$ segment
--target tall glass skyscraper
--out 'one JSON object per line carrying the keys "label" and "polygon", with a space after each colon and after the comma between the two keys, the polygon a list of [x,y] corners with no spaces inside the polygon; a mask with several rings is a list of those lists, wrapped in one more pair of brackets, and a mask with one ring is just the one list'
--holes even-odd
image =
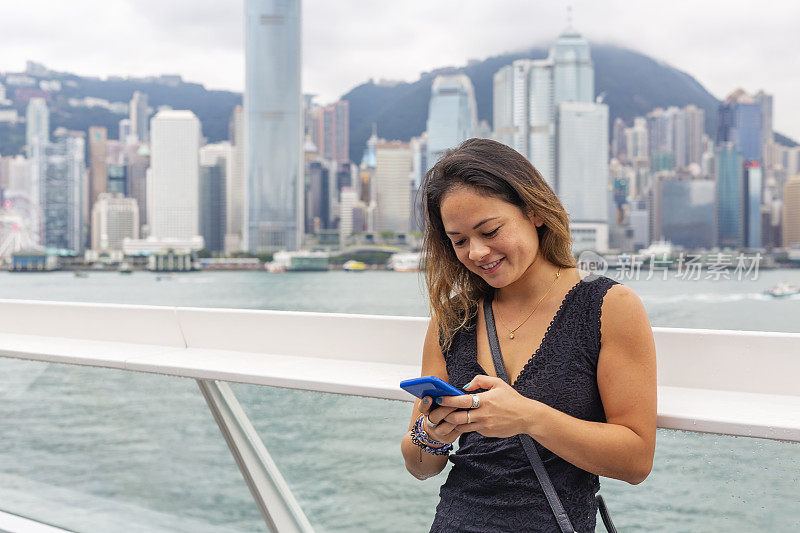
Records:
{"label": "tall glass skyscraper", "polygon": [[301,51],[301,0],[245,0],[245,27],[246,87],[244,98],[245,128],[245,173],[247,182],[245,240],[250,251],[296,250],[300,247],[303,228],[302,199],[302,138]]}
{"label": "tall glass skyscraper", "polygon": [[740,248],[744,246],[745,236],[745,191],[743,169],[743,157],[732,142],[727,142],[720,146],[717,152],[716,161],[717,200],[716,205],[718,236],[718,246],[723,247]]}
{"label": "tall glass skyscraper", "polygon": [[477,128],[477,109],[473,86],[470,80],[465,74],[447,76],[437,76],[433,82],[427,123],[428,143],[427,167],[432,167],[441,157],[445,150],[455,147],[462,142],[475,136]]}
{"label": "tall glass skyscraper", "polygon": [[572,28],[568,28],[565,32],[561,34],[550,52],[549,60],[553,63],[553,81],[554,101],[555,105],[565,102],[593,102],[595,97],[594,86],[594,74],[590,48],[588,41]]}
{"label": "tall glass skyscraper", "polygon": [[756,100],[739,88],[726,98],[719,108],[717,143],[732,142],[742,155],[745,161],[755,161],[762,162],[762,107]]}

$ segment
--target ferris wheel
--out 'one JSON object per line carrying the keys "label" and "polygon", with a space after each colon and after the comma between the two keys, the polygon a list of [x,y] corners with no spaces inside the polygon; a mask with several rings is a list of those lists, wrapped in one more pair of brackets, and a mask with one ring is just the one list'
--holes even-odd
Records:
{"label": "ferris wheel", "polygon": [[0,209],[0,260],[7,262],[11,260],[13,253],[26,249],[40,249],[39,240],[43,218],[41,208],[25,194],[8,191]]}

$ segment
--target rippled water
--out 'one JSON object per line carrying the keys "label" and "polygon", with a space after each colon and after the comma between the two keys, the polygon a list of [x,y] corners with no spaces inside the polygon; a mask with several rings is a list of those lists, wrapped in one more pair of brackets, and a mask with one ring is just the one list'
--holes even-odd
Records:
{"label": "rippled water", "polygon": [[[194,380],[0,358],[0,509],[79,531],[262,531],[266,529]],[[318,531],[427,531],[445,473],[421,483],[405,472],[398,442],[408,425],[409,403],[233,384],[236,393],[311,522]],[[654,471],[639,487],[603,478],[602,489],[620,531],[800,531],[800,445],[762,440],[659,430]],[[92,273],[84,280],[62,272],[46,274],[0,274],[0,298],[290,310],[422,316],[427,312],[418,276],[388,272],[267,274],[259,272],[206,272],[181,275],[173,282],[157,282],[149,272],[123,276],[112,273]],[[800,271],[762,271],[756,281],[625,281],[641,296],[654,326],[783,331],[800,331],[800,298],[776,300],[762,296],[762,290],[781,280],[800,282]]]}

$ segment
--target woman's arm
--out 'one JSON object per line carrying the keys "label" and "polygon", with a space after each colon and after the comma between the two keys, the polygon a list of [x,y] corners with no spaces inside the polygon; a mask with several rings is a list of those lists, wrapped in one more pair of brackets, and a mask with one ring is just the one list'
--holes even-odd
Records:
{"label": "woman's arm", "polygon": [[[447,462],[447,455],[434,455],[423,451],[411,441],[411,429],[420,415],[429,413],[431,404],[422,405],[422,399],[418,399],[414,403],[409,431],[405,434],[401,442],[401,450],[404,457],[407,470],[416,478],[423,480],[436,475],[443,470]],[[445,362],[439,343],[438,332],[438,326],[435,318],[431,318],[424,341],[421,376],[437,376],[445,381],[449,381]],[[439,407],[436,409],[444,409],[441,416],[434,416],[434,422],[454,410],[446,407]],[[440,431],[445,430],[451,431],[454,426],[443,422],[435,430]],[[436,439],[432,431],[428,433],[430,437]],[[459,434],[452,434],[453,441],[457,438]],[[432,399],[427,398],[430,403]]]}
{"label": "woman's arm", "polygon": [[[632,290],[622,285],[616,285],[608,291],[602,306],[601,331],[601,347],[596,378],[608,422],[600,423],[577,419],[537,401],[523,397],[499,378],[477,375],[466,390],[481,388],[491,389],[481,394],[481,406],[470,415],[470,424],[466,424],[465,412],[454,412],[447,419],[458,424],[457,432],[477,431],[486,436],[504,437],[526,432],[542,445],[565,460],[589,472],[626,481],[632,484],[641,483],[651,471],[655,446],[656,422],[656,360],[652,330],[643,305]],[[457,397],[444,397],[443,404],[466,408],[471,400]]]}

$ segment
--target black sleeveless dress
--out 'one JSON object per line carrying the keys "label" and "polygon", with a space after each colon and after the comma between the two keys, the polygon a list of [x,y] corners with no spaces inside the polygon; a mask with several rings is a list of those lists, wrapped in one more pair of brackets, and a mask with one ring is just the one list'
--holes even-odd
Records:
{"label": "black sleeveless dress", "polygon": [[[440,491],[440,499],[430,532],[559,532],[558,525],[518,438],[489,438],[472,431],[460,436],[458,450],[448,458],[454,464]],[[606,277],[590,274],[570,289],[552,320],[537,351],[526,364],[512,386],[522,395],[542,402],[573,417],[605,423],[605,415],[598,388],[596,375],[600,344],[601,306],[605,293],[617,282]],[[578,468],[536,443],[536,447],[575,530],[580,533],[595,531],[599,477]],[[444,355],[450,384],[460,388],[464,386],[477,374],[487,374],[477,361],[476,317],[457,333],[450,348]]]}

